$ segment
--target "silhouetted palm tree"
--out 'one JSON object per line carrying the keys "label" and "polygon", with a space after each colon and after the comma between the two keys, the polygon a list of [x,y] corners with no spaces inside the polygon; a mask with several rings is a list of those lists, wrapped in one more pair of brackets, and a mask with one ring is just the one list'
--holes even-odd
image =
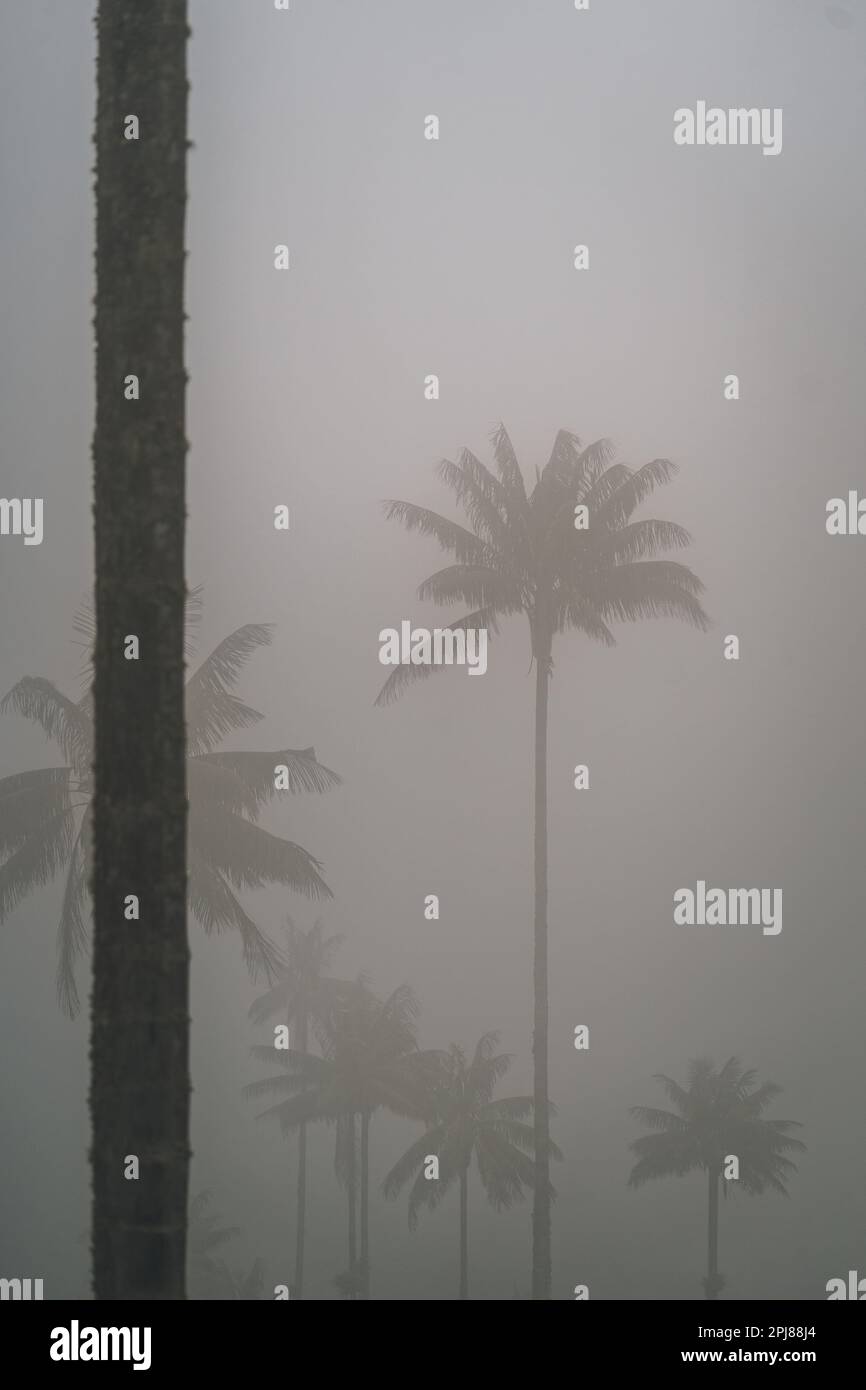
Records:
{"label": "silhouetted palm tree", "polygon": [[[353,1132],[359,1124],[360,1255],[355,1268],[350,1250],[349,1281],[359,1279],[363,1299],[370,1295],[369,1186],[369,1134],[372,1115],[379,1109],[414,1118],[426,1118],[427,1082],[434,1054],[419,1052],[414,1031],[419,1004],[409,986],[401,986],[382,1002],[360,980],[331,1016],[321,1034],[322,1056],[270,1047],[253,1047],[253,1055],[262,1062],[279,1065],[283,1073],[245,1086],[247,1096],[279,1095],[284,1098],[261,1114],[277,1116],[284,1132],[290,1132],[305,1123],[318,1120],[338,1124],[338,1165],[347,1161],[342,1155],[347,1147],[354,1153]],[[351,1204],[355,1176],[349,1183]]]}
{"label": "silhouetted palm tree", "polygon": [[[271,625],[244,625],[222,641],[186,681],[187,783],[189,793],[188,902],[190,912],[208,933],[234,928],[241,936],[245,961],[253,976],[274,980],[280,965],[279,952],[243,909],[236,890],[278,883],[313,899],[332,896],[320,873],[321,865],[303,847],[272,834],[258,823],[266,804],[276,795],[275,766],[286,766],[289,791],[322,793],[340,783],[339,777],[317,761],[314,748],[224,752],[215,751],[226,736],[264,718],[233,692],[244,665],[256,649],[271,642]],[[80,1008],[74,968],[87,939],[88,893],[92,849],[91,818],[93,738],[93,705],[89,690],[75,702],[44,678],[25,677],[0,701],[0,711],[14,711],[36,722],[59,747],[66,765],[17,774],[0,780],[0,853],[7,855],[0,868],[0,921],[4,920],[33,888],[49,881],[68,864],[59,931],[58,992],[64,1009],[73,1016]],[[87,635],[91,622],[85,610],[77,620],[77,629]]]}
{"label": "silhouetted palm tree", "polygon": [[[251,1006],[250,1015],[257,1024],[278,1016],[286,1023],[297,1052],[308,1052],[310,1029],[322,1031],[348,985],[329,976],[330,965],[343,939],[340,935],[325,937],[321,918],[306,932],[287,918],[284,964],[280,968],[277,983]],[[292,1292],[297,1299],[302,1299],[305,1236],[307,1143],[306,1122],[302,1121],[298,1128],[298,1153],[295,1280]]]}
{"label": "silhouetted palm tree", "polygon": [[[449,627],[497,631],[498,618],[522,613],[527,618],[535,667],[534,970],[533,1084],[536,1176],[534,1193],[532,1297],[549,1298],[551,1273],[548,1076],[547,779],[548,702],[555,636],[573,629],[609,647],[615,643],[609,623],[664,616],[680,617],[703,630],[709,624],[698,597],[704,586],[684,565],[653,557],[688,544],[690,535],[674,523],[650,519],[630,520],[641,503],[677,471],[671,462],[658,458],[634,471],[621,463],[609,464],[613,447],[604,439],[584,447],[575,434],[561,430],[529,496],[507,431],[501,424],[492,437],[496,475],[464,448],[457,464],[444,459],[437,471],[467,515],[471,530],[426,508],[394,499],[385,504],[386,516],[436,541],[456,562],[430,576],[418,589],[419,598],[445,605],[464,603],[472,610]],[[442,666],[405,665],[394,668],[376,703],[395,700],[412,681],[430,675]],[[588,529],[577,529],[578,506],[587,507]]]}
{"label": "silhouetted palm tree", "polygon": [[796,1170],[796,1166],[785,1154],[806,1149],[802,1142],[789,1136],[793,1129],[802,1127],[795,1121],[762,1119],[764,1110],[783,1088],[769,1081],[756,1087],[756,1070],[744,1070],[738,1059],[732,1056],[718,1072],[711,1061],[699,1060],[689,1064],[687,1088],[661,1073],[656,1077],[675,1106],[674,1111],[645,1107],[632,1107],[631,1114],[653,1133],[640,1137],[629,1146],[638,1157],[629,1178],[629,1186],[637,1187],[652,1179],[684,1175],[697,1169],[708,1173],[708,1273],[703,1283],[707,1299],[716,1299],[725,1282],[718,1272],[718,1199],[720,1182],[724,1183],[725,1158],[734,1154],[740,1163],[737,1183],[748,1194],[759,1194],[770,1188],[787,1196],[785,1182]]}
{"label": "silhouetted palm tree", "polygon": [[[474,1157],[482,1186],[494,1210],[503,1211],[524,1197],[524,1188],[534,1186],[535,1172],[533,1161],[534,1129],[523,1121],[532,1113],[533,1101],[528,1095],[493,1100],[494,1089],[510,1067],[511,1057],[494,1052],[500,1038],[493,1031],[482,1036],[469,1063],[461,1047],[452,1044],[430,1077],[430,1124],[424,1135],[413,1143],[388,1174],[382,1187],[386,1197],[393,1198],[414,1178],[409,1197],[408,1215],[410,1228],[416,1225],[421,1206],[436,1207],[456,1181],[460,1191],[460,1252],[459,1299],[468,1299],[468,1195],[470,1168]],[[431,1156],[438,1158],[438,1175],[435,1179],[426,1177],[426,1165]],[[551,1155],[562,1157],[551,1141]]]}

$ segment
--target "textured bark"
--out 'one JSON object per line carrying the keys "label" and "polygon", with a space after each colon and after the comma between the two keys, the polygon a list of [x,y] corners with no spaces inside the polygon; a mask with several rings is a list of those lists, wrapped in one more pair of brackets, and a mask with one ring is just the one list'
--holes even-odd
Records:
{"label": "textured bark", "polygon": [[549,1165],[548,1063],[548,921],[547,761],[549,684],[550,678],[550,643],[536,645],[534,866],[534,1018],[533,1041],[534,1161],[532,1299],[549,1300],[551,1283],[551,1231]]}
{"label": "textured bark", "polygon": [[[100,0],[98,14],[96,329],[96,423],[93,447],[96,584],[94,866],[94,979],[91,1022],[92,1217],[93,1291],[99,1300],[152,1300],[185,1298],[185,1235],[189,1155],[188,990],[184,677],[185,376],[183,350],[187,0]],[[124,638],[133,633],[140,639],[140,660],[124,660]],[[135,1154],[141,1166],[138,1181],[124,1179],[124,1156]],[[125,921],[124,897],[140,897],[140,921]],[[125,375],[140,377],[140,400],[124,399]],[[139,117],[140,139],[124,139],[124,118]]]}

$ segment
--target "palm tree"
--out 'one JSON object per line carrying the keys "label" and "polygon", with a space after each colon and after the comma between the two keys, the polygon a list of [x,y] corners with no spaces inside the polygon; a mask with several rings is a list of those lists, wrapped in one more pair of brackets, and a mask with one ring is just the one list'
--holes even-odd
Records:
{"label": "palm tree", "polygon": [[252,1052],[259,1061],[280,1066],[282,1073],[250,1084],[244,1090],[248,1096],[276,1095],[283,1098],[261,1114],[277,1116],[285,1134],[311,1121],[323,1121],[338,1125],[337,1166],[351,1171],[348,1181],[351,1214],[356,1184],[355,1162],[356,1132],[360,1171],[357,1175],[360,1224],[360,1255],[356,1265],[351,1247],[353,1222],[350,1214],[350,1281],[358,1278],[363,1298],[370,1297],[369,1185],[369,1139],[371,1118],[378,1109],[413,1118],[426,1118],[427,1083],[434,1054],[419,1052],[414,1031],[419,1004],[409,986],[398,987],[384,1002],[376,998],[361,979],[335,1010],[321,1032],[322,1057],[292,1049],[278,1051],[271,1047],[253,1047]]}
{"label": "palm tree", "polygon": [[[308,1052],[310,1028],[321,1030],[325,1026],[346,986],[329,975],[330,966],[343,938],[338,936],[325,937],[321,918],[305,933],[288,917],[286,928],[286,948],[277,983],[251,1005],[250,1014],[255,1023],[263,1023],[278,1015],[285,1021],[300,1053]],[[298,1132],[298,1158],[295,1280],[293,1291],[298,1299],[302,1299],[305,1236],[307,1143],[306,1122],[302,1120]]]}
{"label": "palm tree", "polygon": [[[96,415],[93,442],[97,638],[92,722],[94,962],[90,1055],[93,1290],[96,1300],[182,1299],[185,1295],[185,1229],[189,1158],[188,953],[186,918],[187,787],[185,778],[183,680],[185,494],[184,245],[187,127],[187,0],[159,0],[144,9],[133,0],[100,0],[97,17],[96,204]],[[14,891],[16,876],[42,881],[73,842],[68,783],[48,773],[41,785],[54,813],[3,867],[6,891]],[[141,1181],[125,1181],[124,1166],[129,1152],[141,1163]],[[129,895],[142,893],[142,925],[129,920]],[[129,144],[130,118],[142,124]]]}
{"label": "palm tree", "polygon": [[197,1297],[208,1300],[232,1300],[255,1301],[261,1299],[264,1286],[264,1262],[256,1258],[247,1273],[230,1269],[224,1259],[214,1253],[240,1234],[239,1228],[223,1226],[220,1214],[209,1209],[211,1193],[204,1189],[190,1201],[188,1221],[188,1280]]}
{"label": "palm tree", "polygon": [[[576,435],[562,429],[530,495],[506,430],[501,424],[492,436],[495,474],[464,448],[457,464],[443,459],[437,470],[468,517],[469,528],[428,509],[395,499],[384,503],[386,516],[438,542],[455,561],[420,584],[418,597],[441,604],[467,603],[472,611],[449,625],[455,629],[485,628],[496,634],[498,618],[522,613],[528,619],[532,656],[535,662],[534,957],[533,1091],[535,1143],[532,1290],[534,1300],[550,1297],[551,1263],[548,1072],[548,924],[547,775],[548,705],[555,636],[574,629],[606,646],[615,644],[610,623],[664,616],[680,617],[704,631],[709,623],[698,598],[704,586],[686,566],[656,556],[690,543],[689,533],[673,523],[651,519],[631,520],[640,503],[677,471],[671,462],[658,458],[633,471],[623,463],[609,464],[613,447],[604,438],[584,448]],[[410,683],[443,667],[407,665],[395,667],[376,701],[383,705],[399,697]]]}
{"label": "palm tree", "polygon": [[[454,1044],[442,1055],[440,1069],[431,1078],[431,1124],[390,1171],[383,1184],[384,1196],[394,1199],[412,1178],[408,1211],[410,1229],[416,1225],[421,1206],[436,1207],[456,1181],[460,1191],[460,1266],[459,1299],[468,1299],[468,1195],[470,1168],[474,1157],[486,1197],[497,1212],[508,1209],[532,1187],[536,1176],[532,1157],[535,1130],[524,1120],[532,1113],[533,1101],[528,1095],[493,1100],[493,1092],[510,1067],[511,1057],[495,1052],[500,1036],[491,1031],[480,1038],[470,1062],[461,1048]],[[438,1178],[428,1180],[425,1170],[429,1156],[438,1157]],[[552,1156],[562,1157],[551,1141]]]}
{"label": "palm tree", "polygon": [[228,1270],[223,1260],[214,1253],[240,1234],[238,1227],[224,1227],[220,1213],[210,1210],[211,1192],[205,1190],[198,1193],[189,1203],[187,1254],[189,1283],[196,1296],[205,1299],[219,1299],[228,1297],[231,1283]]}
{"label": "palm tree", "polygon": [[737,1058],[731,1057],[718,1072],[709,1060],[696,1060],[689,1065],[687,1088],[662,1073],[656,1076],[676,1109],[672,1111],[640,1106],[630,1112],[650,1133],[639,1138],[630,1146],[637,1157],[628,1182],[633,1188],[653,1179],[682,1175],[697,1170],[706,1172],[708,1184],[708,1273],[703,1283],[707,1299],[716,1299],[725,1282],[718,1272],[718,1201],[720,1181],[726,1185],[724,1171],[726,1156],[735,1155],[739,1161],[738,1185],[749,1194],[760,1194],[769,1188],[787,1196],[785,1183],[797,1167],[785,1154],[806,1149],[802,1142],[789,1136],[793,1129],[802,1127],[795,1121],[763,1119],[763,1113],[783,1088],[769,1081],[756,1086],[756,1070],[744,1070]]}
{"label": "palm tree", "polygon": [[[301,846],[273,835],[258,823],[266,805],[276,793],[275,766],[286,766],[289,792],[324,792],[340,784],[340,778],[317,760],[314,748],[265,751],[215,751],[228,734],[247,728],[264,717],[234,694],[242,669],[255,650],[272,642],[272,625],[252,624],[240,627],[223,640],[187,679],[185,690],[187,740],[186,777],[189,792],[188,909],[208,934],[231,928],[240,934],[245,962],[253,977],[275,980],[280,968],[280,952],[243,909],[235,890],[276,882],[313,899],[332,896],[320,873],[321,865]],[[81,1007],[75,978],[75,964],[87,942],[88,890],[92,859],[93,705],[89,689],[76,702],[44,678],[24,677],[0,700],[0,712],[14,711],[34,721],[59,748],[66,765],[17,774],[0,780],[0,853],[7,855],[0,868],[0,921],[5,919],[32,888],[49,882],[62,867],[68,866],[59,927],[58,995],[65,1011],[73,1017]],[[92,641],[92,621],[86,608],[76,618],[76,629]],[[188,618],[193,627],[198,618],[198,594],[193,593]]]}

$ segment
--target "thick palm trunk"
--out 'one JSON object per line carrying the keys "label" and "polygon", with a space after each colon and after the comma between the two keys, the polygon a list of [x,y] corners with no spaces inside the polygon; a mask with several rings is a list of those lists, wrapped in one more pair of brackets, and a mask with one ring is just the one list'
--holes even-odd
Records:
{"label": "thick palm trunk", "polygon": [[361,1118],[361,1210],[360,1225],[362,1298],[366,1300],[370,1298],[370,1261],[369,1238],[369,1136],[370,1114],[364,1111]]}
{"label": "thick palm trunk", "polygon": [[719,1291],[718,1268],[718,1219],[719,1173],[717,1168],[711,1167],[708,1172],[708,1271],[705,1286],[707,1299],[716,1299]]}
{"label": "thick palm trunk", "polygon": [[[94,864],[94,975],[91,1018],[92,1219],[93,1289],[97,1300],[184,1299],[188,1148],[188,953],[186,930],[186,812],[184,702],[185,377],[183,347],[187,0],[101,0],[98,9],[98,86],[96,128],[96,422],[93,446],[96,586]],[[139,139],[125,139],[132,115],[139,121]],[[140,920],[127,920],[133,894],[138,898]],[[138,659],[128,659],[132,635],[139,641]]]}
{"label": "thick palm trunk", "polygon": [[534,1018],[533,1041],[534,1162],[532,1296],[535,1301],[550,1298],[551,1278],[551,1237],[549,1168],[548,1053],[548,943],[547,748],[550,669],[550,641],[536,646],[534,849]]}
{"label": "thick palm trunk", "polygon": [[[300,1301],[303,1297],[303,1285],[306,1207],[307,1126],[303,1121],[299,1127],[296,1217],[295,1297]],[[298,1033],[298,1050],[306,1055],[308,1039],[308,1023],[306,1014],[302,1013],[299,1020]]]}
{"label": "thick palm trunk", "polygon": [[465,1300],[469,1298],[468,1287],[468,1168],[464,1168],[460,1176],[460,1299]]}

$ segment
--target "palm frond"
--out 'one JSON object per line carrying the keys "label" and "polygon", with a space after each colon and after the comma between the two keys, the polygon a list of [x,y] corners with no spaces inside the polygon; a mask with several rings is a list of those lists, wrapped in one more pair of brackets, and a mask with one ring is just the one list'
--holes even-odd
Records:
{"label": "palm frond", "polygon": [[236,698],[231,692],[244,666],[254,651],[272,641],[272,624],[249,624],[241,627],[221,641],[186,683],[186,712],[188,749],[194,754],[210,751],[226,734],[249,726],[262,718],[261,714]]}
{"label": "palm frond", "polygon": [[92,820],[91,811],[88,806],[72,848],[62,903],[58,935],[58,958],[56,979],[58,998],[62,1011],[72,1018],[76,1017],[80,1009],[80,1002],[75,975],[76,963],[86,948],[88,941],[88,927],[85,913],[89,902],[89,884],[91,869]]}
{"label": "palm frond", "polygon": [[77,772],[87,774],[90,770],[93,746],[93,727],[80,707],[67,697],[46,678],[24,677],[15,684],[0,703],[0,712],[15,712],[39,724],[47,736],[54,741]]}
{"label": "palm frond", "polygon": [[[424,665],[402,664],[395,667],[385,682],[373,704],[377,707],[382,707],[394,702],[402,696],[411,685],[436,673],[455,668],[444,665]],[[495,609],[481,608],[457,620],[449,622],[449,629],[456,630],[471,628],[487,628],[488,638],[498,634]]]}
{"label": "palm frond", "polygon": [[433,511],[404,501],[389,499],[382,504],[386,519],[400,521],[408,531],[435,538],[443,550],[454,555],[456,561],[461,564],[484,565],[495,559],[495,551],[481,538],[460,524]]}

